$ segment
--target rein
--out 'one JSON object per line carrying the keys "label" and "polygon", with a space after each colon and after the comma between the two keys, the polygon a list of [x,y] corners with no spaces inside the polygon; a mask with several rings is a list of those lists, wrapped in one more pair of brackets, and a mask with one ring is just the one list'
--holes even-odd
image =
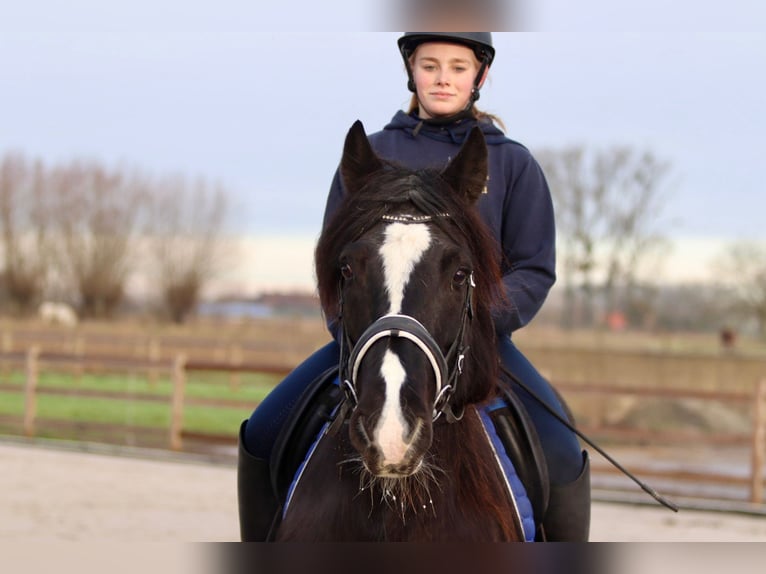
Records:
{"label": "rein", "polygon": [[456,389],[459,378],[463,371],[465,356],[468,348],[464,343],[467,324],[473,317],[472,296],[475,283],[471,273],[465,287],[466,291],[459,330],[449,349],[445,355],[429,331],[416,319],[408,315],[400,314],[387,314],[377,319],[364,331],[355,344],[351,342],[343,318],[343,284],[339,284],[339,322],[341,330],[340,377],[346,396],[346,404],[341,412],[341,419],[350,415],[358,404],[357,387],[357,378],[358,370],[364,357],[374,344],[384,338],[402,338],[413,342],[427,358],[434,372],[436,383],[436,391],[433,406],[433,423],[443,414],[450,424],[463,419],[464,407],[456,414],[453,409],[450,400]]}
{"label": "rein", "polygon": [[574,433],[600,454],[616,468],[636,484],[659,503],[665,507],[677,513],[679,508],[676,504],[661,495],[653,488],[645,483],[624,467],[611,456],[607,452],[581,431],[572,423],[563,417],[532,389],[522,381],[522,380],[501,364],[500,367],[502,372],[523,389],[541,406],[551,415],[572,432]]}

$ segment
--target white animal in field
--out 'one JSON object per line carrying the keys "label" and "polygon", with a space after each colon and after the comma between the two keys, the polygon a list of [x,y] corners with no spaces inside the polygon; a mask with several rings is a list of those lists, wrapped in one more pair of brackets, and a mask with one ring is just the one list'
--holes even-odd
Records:
{"label": "white animal in field", "polygon": [[69,305],[65,303],[55,302],[43,302],[39,308],[39,317],[45,322],[51,324],[56,324],[71,327],[77,326],[78,318],[74,309]]}

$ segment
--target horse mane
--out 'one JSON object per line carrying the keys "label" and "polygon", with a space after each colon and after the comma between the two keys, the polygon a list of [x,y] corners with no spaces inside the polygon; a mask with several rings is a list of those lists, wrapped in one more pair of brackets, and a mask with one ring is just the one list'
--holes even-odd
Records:
{"label": "horse mane", "polygon": [[438,226],[447,234],[459,237],[470,252],[476,285],[473,296],[473,311],[472,338],[463,379],[471,380],[471,385],[461,385],[454,398],[456,405],[480,402],[488,398],[495,386],[497,367],[495,333],[491,309],[506,304],[501,287],[500,248],[474,206],[460,190],[453,190],[436,169],[412,170],[393,162],[384,162],[384,168],[370,175],[362,188],[354,193],[346,193],[342,202],[320,235],[315,251],[315,266],[320,303],[326,318],[332,322],[339,317],[339,288],[341,281],[339,261],[344,246],[356,240],[379,223],[385,214],[413,213],[433,217],[432,223]]}

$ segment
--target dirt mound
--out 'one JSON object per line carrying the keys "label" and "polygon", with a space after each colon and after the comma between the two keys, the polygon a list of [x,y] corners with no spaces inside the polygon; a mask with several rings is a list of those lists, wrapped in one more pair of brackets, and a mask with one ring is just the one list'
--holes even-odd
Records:
{"label": "dirt mound", "polygon": [[735,407],[710,401],[689,398],[673,400],[661,399],[648,399],[637,401],[625,412],[617,423],[621,426],[627,426],[654,431],[679,430],[696,430],[706,433],[747,434],[751,432],[752,424],[748,413]]}

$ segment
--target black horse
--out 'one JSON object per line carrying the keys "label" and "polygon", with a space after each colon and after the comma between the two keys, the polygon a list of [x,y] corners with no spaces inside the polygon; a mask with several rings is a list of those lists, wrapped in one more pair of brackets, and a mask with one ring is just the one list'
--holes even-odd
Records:
{"label": "black horse", "polygon": [[444,170],[412,170],[381,160],[373,151],[359,121],[347,135],[341,166],[347,196],[320,238],[314,255],[321,305],[327,316],[338,322],[343,336],[340,381],[346,396],[306,458],[293,485],[276,536],[276,540],[343,541],[513,541],[525,539],[518,503],[499,464],[498,452],[487,432],[486,405],[500,397],[495,335],[490,309],[503,303],[500,278],[499,249],[473,206],[487,183],[487,150],[481,130],[473,129],[459,153]]}

